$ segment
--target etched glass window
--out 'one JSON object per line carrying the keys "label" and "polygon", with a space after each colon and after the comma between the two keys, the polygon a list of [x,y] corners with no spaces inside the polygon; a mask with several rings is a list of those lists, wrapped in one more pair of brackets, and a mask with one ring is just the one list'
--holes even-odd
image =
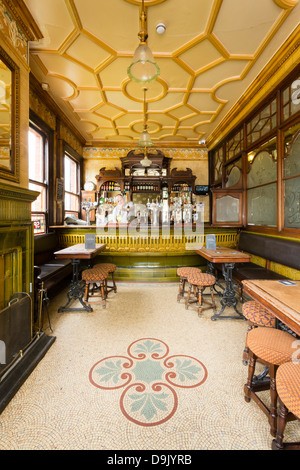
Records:
{"label": "etched glass window", "polygon": [[284,138],[285,149],[284,168],[284,226],[287,228],[300,228],[300,129],[300,124],[292,127],[285,131]]}
{"label": "etched glass window", "polygon": [[232,164],[231,164],[226,167],[225,175],[226,181],[225,186],[226,188],[230,188],[237,185],[240,182],[242,174],[242,163],[241,159],[240,159]]}
{"label": "etched glass window", "polygon": [[247,125],[247,141],[248,145],[252,144],[271,131],[276,129],[277,123],[277,102],[276,98],[270,103],[251,120]]}
{"label": "etched glass window", "polygon": [[277,224],[277,184],[275,183],[260,187],[248,190],[247,194],[248,206],[248,225],[254,225],[275,227]]}
{"label": "etched glass window", "polygon": [[272,154],[268,152],[263,150],[256,154],[252,161],[248,175],[248,188],[254,187],[260,185],[266,184],[277,180],[277,161],[274,161]]}
{"label": "etched glass window", "polygon": [[219,149],[215,151],[214,158],[214,182],[218,182],[221,181],[222,177],[223,161],[223,147],[220,147]]}
{"label": "etched glass window", "polygon": [[283,108],[282,111],[284,121],[294,114],[299,111],[300,107],[300,77],[291,83],[288,87],[283,90],[282,95]]}
{"label": "etched glass window", "polygon": [[248,154],[247,196],[247,207],[248,225],[252,225],[277,227],[277,152],[276,137],[264,143],[259,149]]}
{"label": "etched glass window", "polygon": [[244,135],[243,128],[239,131],[230,139],[228,141],[226,144],[226,160],[228,160],[234,157],[239,155],[242,151],[244,147],[243,143],[244,139]]}
{"label": "etched glass window", "polygon": [[285,213],[284,224],[286,228],[300,228],[300,177],[296,177],[298,178],[294,178],[286,180],[284,184],[285,194]]}
{"label": "etched glass window", "polygon": [[290,129],[296,133],[286,132],[284,141],[285,145],[284,173],[284,177],[289,177],[294,176],[300,174],[300,123],[298,125]]}
{"label": "etched glass window", "polygon": [[240,207],[239,206],[240,202],[239,199],[229,195],[225,195],[227,196],[220,197],[216,199],[216,222],[226,222],[228,223],[239,222],[239,211]]}

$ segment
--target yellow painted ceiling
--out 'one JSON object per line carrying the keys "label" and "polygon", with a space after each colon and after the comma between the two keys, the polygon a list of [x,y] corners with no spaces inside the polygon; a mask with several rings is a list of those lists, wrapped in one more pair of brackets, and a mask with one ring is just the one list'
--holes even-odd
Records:
{"label": "yellow painted ceiling", "polygon": [[[49,93],[73,123],[88,144],[136,143],[143,128],[144,112],[147,116],[148,130],[154,143],[185,144],[197,144],[207,139],[299,23],[300,7],[298,0],[145,0],[148,36],[147,44],[151,49],[160,69],[160,74],[157,80],[146,85],[146,107],[143,102],[143,85],[130,80],[126,73],[139,42],[141,0],[24,0],[43,34],[43,39],[30,44],[30,65],[32,72],[38,80],[49,84]],[[167,29],[163,35],[159,35],[156,30],[157,23],[164,23]]]}

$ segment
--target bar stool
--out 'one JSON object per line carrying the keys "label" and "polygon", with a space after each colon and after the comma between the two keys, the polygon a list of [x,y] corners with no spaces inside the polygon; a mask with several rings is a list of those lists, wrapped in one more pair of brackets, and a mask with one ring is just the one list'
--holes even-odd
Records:
{"label": "bar stool", "polygon": [[106,286],[105,284],[106,294],[113,290],[116,294],[117,290],[117,287],[115,281],[115,277],[114,273],[115,273],[117,267],[115,264],[109,263],[101,263],[93,266],[93,269],[98,269],[103,270],[108,272],[108,274],[111,274],[112,281],[113,285],[112,286],[108,286],[107,282],[109,281],[106,278]]}
{"label": "bar stool", "polygon": [[[106,306],[106,291],[105,287],[108,274],[107,270],[96,269],[94,268],[83,270],[82,274],[82,278],[85,282],[85,289],[84,300],[88,303],[89,296],[94,294],[95,290],[100,290],[100,295],[94,297],[102,297],[102,305],[104,309]],[[89,285],[92,284],[92,287]],[[99,286],[96,285],[99,284]]]}
{"label": "bar stool", "polygon": [[[247,382],[244,387],[245,401],[250,402],[252,398],[260,408],[268,417],[270,425],[271,436],[276,437],[277,417],[277,401],[276,378],[276,372],[279,366],[287,362],[291,362],[294,351],[293,344],[295,340],[294,336],[286,332],[273,328],[258,327],[251,330],[247,336],[247,345],[249,349],[249,355],[248,378]],[[253,379],[257,359],[268,367],[270,379],[270,383],[254,384]],[[266,405],[258,396],[256,392],[270,389],[271,404],[269,409]]]}
{"label": "bar stool", "polygon": [[200,268],[190,267],[181,267],[177,269],[177,274],[180,278],[179,283],[179,292],[177,296],[177,302],[184,298],[185,290],[185,285],[187,281],[187,278],[190,273],[196,272],[200,273],[202,272]]}
{"label": "bar stool", "polygon": [[[197,303],[197,309],[198,315],[204,310],[212,307],[215,311],[216,305],[214,299],[213,287],[215,286],[216,279],[212,274],[194,272],[188,275],[187,280],[189,284],[189,289],[187,298],[185,302],[185,308],[188,309],[189,305],[193,303]],[[206,287],[209,287],[212,301],[210,302],[203,299],[203,292]],[[195,300],[190,298],[192,288],[196,289],[195,290]],[[202,307],[203,302],[209,305],[208,307]]]}
{"label": "bar stool", "polygon": [[276,439],[273,440],[272,445],[272,450],[300,450],[300,442],[283,442],[284,433],[287,421],[290,421],[296,419],[300,419],[300,363],[294,363],[290,362],[284,364],[279,367],[276,376],[276,381],[279,400],[279,412],[278,417]]}
{"label": "bar stool", "polygon": [[[263,327],[276,328],[276,318],[267,310],[259,303],[255,301],[248,301],[242,304],[242,311],[243,315],[248,321],[248,328],[247,333],[254,328],[259,326]],[[249,350],[246,344],[243,353],[243,362],[246,366],[248,364],[248,360]]]}

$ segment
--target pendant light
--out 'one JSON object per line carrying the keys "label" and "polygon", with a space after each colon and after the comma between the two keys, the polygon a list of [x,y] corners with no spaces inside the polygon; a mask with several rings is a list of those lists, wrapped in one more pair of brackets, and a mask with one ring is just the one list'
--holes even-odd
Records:
{"label": "pendant light", "polygon": [[144,157],[140,162],[143,167],[148,167],[153,163],[148,159],[147,155],[147,151],[148,147],[150,147],[154,145],[148,132],[147,127],[147,121],[146,100],[146,94],[147,88],[144,88],[144,103],[143,107],[144,113],[144,129],[140,136],[140,138],[138,144],[139,146],[144,148]]}
{"label": "pendant light", "polygon": [[142,0],[142,9],[140,17],[140,31],[138,34],[139,40],[140,38],[140,43],[135,52],[133,58],[133,60],[127,71],[129,78],[137,82],[144,83],[150,82],[154,80],[159,76],[160,70],[158,66],[154,60],[153,55],[150,49],[147,45],[147,40],[148,36],[147,31],[147,18],[146,11],[144,5],[144,0]]}

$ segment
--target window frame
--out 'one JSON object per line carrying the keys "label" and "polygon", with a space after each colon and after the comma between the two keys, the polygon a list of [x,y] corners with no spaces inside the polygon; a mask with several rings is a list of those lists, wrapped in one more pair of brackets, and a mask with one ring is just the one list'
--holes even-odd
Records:
{"label": "window frame", "polygon": [[[300,102],[298,110],[284,119],[283,114],[283,94],[286,89],[294,90],[293,83],[297,81],[298,86],[297,91],[297,98],[299,101],[300,93],[300,65],[288,76],[250,113],[220,142],[209,151],[210,161],[210,179],[212,189],[221,191],[225,189],[226,177],[226,168],[237,156],[227,161],[224,159],[223,165],[225,170],[223,174],[221,182],[215,178],[215,166],[214,164],[216,151],[221,147],[227,148],[233,136],[244,126],[244,149],[242,152],[242,165],[243,193],[244,197],[243,208],[243,223],[240,225],[247,230],[273,235],[282,235],[300,238],[300,228],[285,227],[285,197],[284,186],[285,182],[288,178],[284,177],[284,161],[285,157],[284,142],[284,133],[289,127],[296,126],[300,121]],[[256,150],[257,155],[258,151],[266,142],[276,139],[277,164],[277,174],[276,181],[272,182],[277,184],[277,222],[276,226],[261,225],[248,224],[248,204],[247,197],[249,188],[247,183],[248,165],[248,154]],[[249,142],[248,137],[248,125],[251,121],[268,107],[271,109],[271,104],[276,97],[277,102],[276,111],[277,119],[277,123],[276,127],[271,126],[270,130],[253,142]],[[211,220],[214,218],[212,213]]]}
{"label": "window frame", "polygon": [[[67,214],[75,214],[79,219],[81,212],[81,191],[82,169],[82,160],[79,154],[71,147],[68,144],[64,143],[63,154],[63,164],[64,186],[64,219]],[[77,177],[76,181],[77,185],[77,192],[75,193],[66,190],[65,183],[65,157],[69,158],[76,164],[77,170]],[[78,201],[78,211],[73,211],[66,208],[65,198],[66,194],[69,194],[77,197]]]}
{"label": "window frame", "polygon": [[[43,166],[43,182],[36,180],[30,178],[29,171],[28,173],[29,177],[28,179],[29,183],[40,187],[45,189],[45,211],[31,211],[32,216],[44,215],[45,219],[45,230],[40,233],[34,232],[34,236],[42,235],[48,232],[49,224],[49,217],[50,197],[49,184],[50,170],[49,166],[50,156],[50,136],[48,132],[34,119],[30,119],[29,124],[29,128],[28,133],[32,130],[37,133],[42,137]],[[29,145],[28,148],[28,170],[29,168],[29,157],[30,159],[29,150]]]}

